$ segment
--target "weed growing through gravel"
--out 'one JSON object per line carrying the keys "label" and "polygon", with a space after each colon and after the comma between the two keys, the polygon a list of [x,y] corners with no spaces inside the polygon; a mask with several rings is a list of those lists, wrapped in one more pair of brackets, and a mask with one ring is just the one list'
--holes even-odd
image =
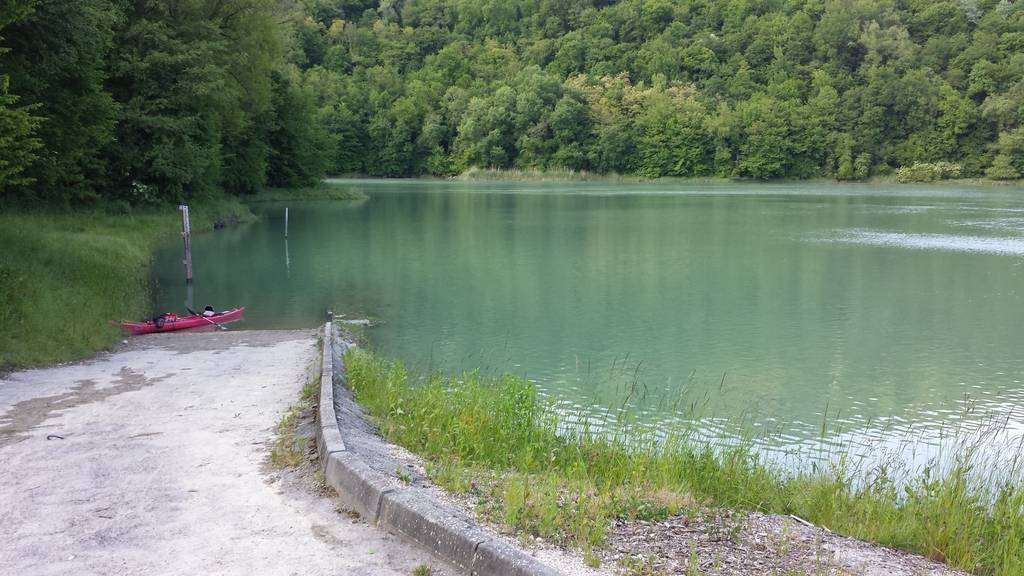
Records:
{"label": "weed growing through gravel", "polygon": [[[625,576],[663,576],[662,573],[654,568],[654,557],[642,557],[638,558],[628,557],[621,560],[620,565],[625,571]],[[701,573],[690,573],[686,576],[696,576]]]}
{"label": "weed growing through gravel", "polygon": [[790,473],[761,460],[754,448],[745,444],[716,448],[698,441],[684,428],[651,432],[625,424],[615,429],[596,431],[548,407],[531,384],[513,376],[490,378],[471,372],[452,379],[438,375],[412,380],[401,364],[380,360],[363,350],[351,349],[345,356],[349,385],[358,401],[370,412],[387,438],[429,459],[432,479],[450,490],[478,495],[483,513],[513,529],[590,552],[603,541],[611,519],[662,519],[700,504],[794,515],[840,533],[913,552],[983,575],[1024,575],[1024,491],[1018,471],[992,470],[969,446],[960,450],[947,468],[931,467],[914,476],[894,462],[865,469],[853,468],[841,457],[828,467],[815,466],[804,472]]}
{"label": "weed growing through gravel", "polygon": [[319,365],[315,361],[307,370],[307,380],[301,392],[299,402],[290,406],[276,426],[277,435],[271,450],[271,463],[280,468],[293,467],[299,465],[306,456],[309,450],[309,438],[298,435],[298,427],[303,415],[315,405],[319,386],[319,371],[315,368]]}
{"label": "weed growing through gravel", "polygon": [[292,405],[282,417],[276,428],[277,436],[271,451],[271,461],[275,466],[283,468],[296,466],[301,463],[308,449],[308,439],[297,436],[295,430],[304,408],[299,405]]}

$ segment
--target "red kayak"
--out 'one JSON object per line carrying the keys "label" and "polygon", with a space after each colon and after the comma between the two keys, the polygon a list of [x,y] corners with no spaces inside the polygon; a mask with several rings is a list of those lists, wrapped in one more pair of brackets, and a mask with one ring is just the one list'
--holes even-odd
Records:
{"label": "red kayak", "polygon": [[241,319],[244,313],[245,307],[237,308],[217,313],[211,316],[194,315],[180,316],[174,313],[165,313],[156,318],[147,320],[143,322],[137,322],[121,321],[120,326],[135,335],[163,332],[167,332],[223,324]]}

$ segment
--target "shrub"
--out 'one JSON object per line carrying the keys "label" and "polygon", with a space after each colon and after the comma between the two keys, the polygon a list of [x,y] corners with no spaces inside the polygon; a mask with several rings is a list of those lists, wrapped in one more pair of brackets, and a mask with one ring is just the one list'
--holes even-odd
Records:
{"label": "shrub", "polygon": [[1021,178],[1020,174],[1013,165],[1010,157],[1005,154],[998,154],[995,158],[991,166],[986,171],[986,176],[996,180],[1009,180]]}
{"label": "shrub", "polygon": [[912,166],[899,168],[896,173],[896,180],[901,183],[918,182],[929,182],[960,177],[962,170],[961,165],[948,162],[936,162],[934,163],[914,163]]}

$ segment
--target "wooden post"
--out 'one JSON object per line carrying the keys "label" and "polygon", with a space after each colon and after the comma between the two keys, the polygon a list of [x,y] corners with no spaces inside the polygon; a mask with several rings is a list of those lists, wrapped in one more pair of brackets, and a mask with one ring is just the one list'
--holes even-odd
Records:
{"label": "wooden post", "polygon": [[187,284],[191,284],[193,280],[192,262],[190,244],[190,229],[188,205],[179,205],[182,215],[182,233],[184,244],[185,257],[184,262],[186,281]]}
{"label": "wooden post", "polygon": [[191,283],[186,283],[186,293],[185,306],[186,310],[195,310],[194,301],[194,285]]}
{"label": "wooden post", "polygon": [[287,206],[285,209],[285,218],[284,235],[287,240],[288,237],[288,228],[289,214],[289,210]]}

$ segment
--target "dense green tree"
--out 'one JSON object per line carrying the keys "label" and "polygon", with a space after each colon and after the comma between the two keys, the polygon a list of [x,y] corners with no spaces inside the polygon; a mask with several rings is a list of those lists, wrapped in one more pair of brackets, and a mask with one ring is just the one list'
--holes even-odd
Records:
{"label": "dense green tree", "polygon": [[17,106],[18,98],[8,93],[8,78],[0,75],[0,193],[5,192],[12,187],[32,183],[31,179],[24,174],[36,159],[36,153],[43,143],[35,135],[42,118],[33,115],[32,107]]}
{"label": "dense green tree", "polygon": [[34,182],[33,190],[45,199],[62,201],[94,196],[96,185],[101,182],[106,170],[101,151],[112,138],[116,109],[115,103],[103,86],[106,58],[113,42],[113,27],[119,18],[117,7],[108,0],[39,0],[28,15],[6,29],[5,34],[10,52],[5,58],[4,66],[10,77],[10,90],[21,98],[21,103],[34,106],[34,113],[44,118],[37,132],[43,146],[43,153],[24,174]]}
{"label": "dense green tree", "polygon": [[992,164],[986,171],[986,175],[991,178],[998,180],[1002,180],[1017,179],[1021,177],[1021,173],[1017,169],[1011,157],[1006,154],[998,154],[995,158]]}
{"label": "dense green tree", "polygon": [[549,120],[553,145],[555,149],[551,157],[551,165],[573,169],[586,169],[590,167],[587,149],[591,126],[586,107],[582,102],[572,95],[565,94],[558,101],[550,115]]}
{"label": "dense green tree", "polygon": [[269,167],[267,178],[269,185],[281,187],[299,187],[313,185],[323,173],[329,159],[330,137],[321,125],[310,121],[316,114],[316,101],[314,92],[302,84],[300,72],[294,68],[285,68],[272,73],[273,116],[268,127],[268,142],[270,150]]}
{"label": "dense green tree", "polygon": [[737,105],[737,114],[742,121],[744,140],[739,150],[738,175],[762,179],[792,175],[807,177],[815,174],[817,167],[813,159],[813,146],[819,144],[806,137],[809,126],[806,115],[799,105],[791,101],[780,101],[766,95],[759,95]]}
{"label": "dense green tree", "polygon": [[[265,125],[273,112],[272,92],[273,72],[281,68],[284,31],[279,29],[274,12],[274,3],[268,0],[234,0],[215,3],[207,13],[217,24],[217,34],[226,40],[228,50],[224,53],[225,85],[231,100],[226,108],[221,110],[223,167],[220,186],[227,190],[238,193],[250,193],[260,189],[266,183],[269,156],[274,150],[267,133]],[[316,119],[313,111],[308,111],[307,122],[313,123]]]}
{"label": "dense green tree", "polygon": [[35,6],[37,0],[5,0],[3,6],[3,10],[0,10],[0,34],[11,24],[19,21],[31,13]]}
{"label": "dense green tree", "polygon": [[624,75],[595,78],[580,76],[568,80],[568,86],[582,95],[587,104],[591,128],[589,152],[589,163],[592,168],[603,173],[629,173],[636,169],[637,155],[640,127],[633,121],[638,109],[637,91]]}
{"label": "dense green tree", "polygon": [[995,178],[1007,179],[1011,173],[1010,167],[1019,174],[1024,174],[1024,125],[1000,134],[997,142],[993,147],[996,153],[995,161],[992,167],[992,172]]}
{"label": "dense green tree", "polygon": [[108,151],[112,164],[113,182],[130,200],[142,201],[164,197],[179,200],[189,196],[210,194],[216,189],[222,174],[222,119],[219,113],[235,104],[227,87],[227,71],[214,62],[222,61],[228,49],[227,42],[216,34],[200,3],[174,5],[135,0],[128,5],[112,60],[108,84],[115,99],[121,104],[115,140]]}
{"label": "dense green tree", "polygon": [[302,5],[268,0],[193,0],[185,2],[155,2],[151,0],[37,0],[7,4],[0,18],[4,36],[0,48],[0,122],[5,128],[0,144],[5,189],[16,183],[18,197],[77,203],[106,196],[140,202],[174,200],[226,191],[240,193],[258,190],[284,166],[294,166],[304,182],[313,181],[323,173],[321,115],[315,106],[300,106],[293,110],[274,109],[276,94],[278,107],[311,100],[292,93],[303,90],[301,81],[274,83],[274,74],[287,74],[287,59],[316,60],[316,46],[327,42]]}
{"label": "dense green tree", "polygon": [[712,137],[706,126],[706,113],[701,104],[696,101],[694,92],[687,87],[673,87],[666,89],[656,88],[650,91],[644,106],[644,111],[637,120],[642,132],[638,146],[639,161],[637,172],[648,177],[675,176],[701,176],[709,174],[711,170]]}
{"label": "dense green tree", "polygon": [[[9,194],[8,190],[16,186],[30,183],[32,179],[22,175],[34,163],[37,157],[35,153],[42,144],[36,135],[41,118],[33,114],[33,106],[19,105],[19,97],[9,93],[9,77],[0,67],[0,193]],[[12,23],[20,20],[31,13],[35,0],[13,0],[4,4],[4,9],[0,11],[0,42],[3,42],[4,29]],[[0,63],[9,50],[0,44]]]}
{"label": "dense green tree", "polygon": [[516,154],[514,132],[515,94],[512,88],[504,86],[495,91],[494,95],[473,98],[470,102],[460,125],[456,148],[460,153],[463,166],[509,167]]}

